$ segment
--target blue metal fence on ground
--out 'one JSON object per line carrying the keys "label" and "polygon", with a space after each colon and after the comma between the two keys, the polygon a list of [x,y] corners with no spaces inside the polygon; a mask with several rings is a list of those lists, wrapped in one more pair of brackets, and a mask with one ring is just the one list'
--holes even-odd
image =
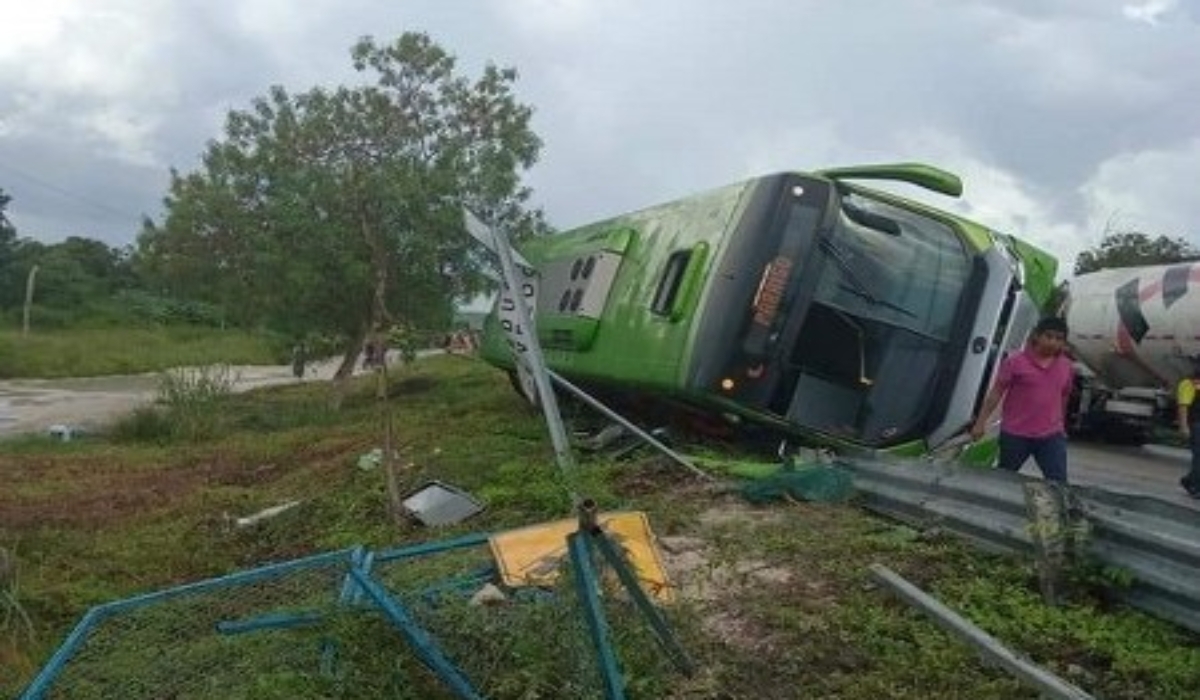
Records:
{"label": "blue metal fence on ground", "polygon": [[[424,698],[435,685],[455,697],[474,700],[486,697],[480,689],[503,681],[515,652],[533,635],[553,652],[548,676],[567,697],[623,699],[623,683],[606,630],[594,621],[606,618],[598,593],[600,581],[593,567],[572,561],[575,577],[552,591],[508,591],[527,619],[520,625],[511,606],[482,612],[471,599],[498,577],[488,534],[473,534],[447,540],[377,551],[355,547],[267,566],[100,605],[89,610],[21,695],[19,700],[192,699],[373,697]],[[605,596],[604,605],[616,606],[618,600],[633,600],[624,610],[635,609],[679,670],[690,673],[691,665],[623,559],[597,527],[570,537],[584,538],[626,587],[626,596]],[[412,673],[425,673],[425,685],[413,684]]]}

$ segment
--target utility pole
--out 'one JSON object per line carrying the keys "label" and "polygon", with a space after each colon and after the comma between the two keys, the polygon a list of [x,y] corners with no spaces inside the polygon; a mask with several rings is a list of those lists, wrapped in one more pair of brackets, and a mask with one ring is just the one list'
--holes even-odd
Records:
{"label": "utility pole", "polygon": [[31,269],[27,278],[25,300],[23,314],[22,336],[28,335],[29,330],[30,314],[32,301],[34,293],[36,274],[38,270],[38,265],[34,264]]}

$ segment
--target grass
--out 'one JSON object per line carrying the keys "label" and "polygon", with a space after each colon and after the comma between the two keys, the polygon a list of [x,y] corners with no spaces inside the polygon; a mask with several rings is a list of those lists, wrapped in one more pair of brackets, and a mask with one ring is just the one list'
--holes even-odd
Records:
{"label": "grass", "polygon": [[142,329],[116,328],[78,329],[32,332],[27,336],[15,331],[0,331],[0,379],[82,377],[151,372],[181,366],[209,365],[217,363],[238,364],[276,364],[282,361],[270,337],[246,332],[196,327],[174,326]]}
{"label": "grass", "polygon": [[[211,398],[203,439],[170,428],[183,418],[168,411],[158,417],[166,430],[125,429],[65,444],[31,438],[1,445],[6,486],[0,493],[0,541],[20,578],[8,591],[21,607],[0,630],[0,697],[17,693],[87,608],[136,593],[356,544],[381,548],[526,525],[567,516],[570,506],[540,417],[519,404],[502,374],[463,358],[441,357],[418,362],[392,376],[386,403],[377,399],[374,378],[358,379],[335,412],[325,384],[309,383]],[[1080,587],[1062,607],[1042,606],[1031,569],[1020,561],[979,554],[957,540],[905,528],[846,505],[787,504],[757,506],[699,483],[685,471],[644,451],[620,462],[583,454],[570,486],[610,508],[647,511],[682,599],[668,610],[670,623],[701,670],[691,679],[673,673],[635,615],[612,600],[605,602],[632,698],[1035,698],[1005,673],[983,665],[970,649],[871,582],[867,567],[875,561],[891,567],[1032,660],[1104,698],[1191,698],[1200,695],[1200,640]],[[589,697],[595,686],[579,616],[563,605],[521,604],[482,609],[450,603],[420,610],[427,626],[494,698]],[[267,667],[268,649],[251,646],[228,665],[254,674],[257,686],[225,697],[448,697],[377,617],[350,616],[313,635],[338,635],[346,672],[337,684],[289,666]],[[382,470],[358,468],[358,457],[381,445],[385,413],[394,426],[404,494],[434,478],[461,487],[486,503],[481,515],[444,531],[393,523]],[[488,559],[485,550],[402,569],[403,574],[430,580],[458,574]],[[227,520],[295,499],[302,505],[252,528],[231,528]],[[135,659],[117,656],[109,671],[140,667]],[[573,428],[589,422],[582,412],[568,416]],[[555,591],[558,602],[571,599],[570,587]],[[184,674],[188,658],[173,668]]]}

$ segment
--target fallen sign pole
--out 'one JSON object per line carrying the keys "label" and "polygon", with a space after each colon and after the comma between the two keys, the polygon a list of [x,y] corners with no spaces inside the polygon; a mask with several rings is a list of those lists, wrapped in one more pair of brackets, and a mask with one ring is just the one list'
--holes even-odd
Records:
{"label": "fallen sign pole", "polygon": [[1038,690],[1046,696],[1058,700],[1092,700],[1093,696],[1011,651],[997,640],[888,568],[879,564],[872,564],[870,570],[875,579],[891,588],[896,595],[931,617],[938,626],[963,638],[975,647],[985,659],[1001,667],[1019,680]]}
{"label": "fallen sign pole", "polygon": [[464,208],[465,223],[469,233],[498,254],[504,281],[498,305],[501,321],[518,367],[525,366],[533,381],[554,447],[557,464],[578,516],[577,530],[566,538],[568,555],[591,639],[598,656],[598,663],[606,700],[625,700],[625,685],[611,641],[602,603],[601,582],[592,560],[598,554],[606,560],[654,633],[659,643],[682,673],[691,675],[694,666],[668,627],[665,619],[650,602],[626,559],[627,554],[597,523],[597,506],[595,500],[581,497],[575,490],[575,464],[551,381],[551,373],[544,361],[530,305],[537,305],[537,272],[524,260],[518,270],[519,256],[512,249],[508,238],[499,226],[489,227]]}
{"label": "fallen sign pole", "polygon": [[601,413],[624,426],[637,436],[698,476],[707,480],[714,480],[713,476],[700,469],[687,458],[676,452],[653,436],[602,403],[589,395],[581,389],[551,370],[547,369],[550,379]]}
{"label": "fallen sign pole", "polygon": [[[508,237],[499,226],[489,226],[480,221],[469,209],[464,209],[464,218],[467,232],[494,252],[499,259],[502,275],[500,307],[510,318],[503,319],[502,325],[511,346],[516,364],[527,368],[535,387],[551,439],[557,464],[564,479],[571,484],[575,464],[557,402],[548,376],[529,305],[536,302],[537,292],[536,276],[530,265],[512,249]],[[571,489],[572,504],[580,503],[580,497]]]}
{"label": "fallen sign pole", "polygon": [[[554,392],[548,375],[529,304],[536,304],[536,278],[527,262],[520,258],[521,268],[518,275],[517,258],[508,239],[500,226],[490,227],[482,223],[468,210],[463,211],[468,232],[478,240],[488,243],[486,233],[490,233],[490,248],[498,255],[503,277],[500,305],[512,318],[503,320],[502,324],[512,349],[515,362],[526,366],[534,383],[551,439],[558,467],[565,482],[573,488],[575,463]],[[577,505],[582,499],[569,487],[572,502]]]}

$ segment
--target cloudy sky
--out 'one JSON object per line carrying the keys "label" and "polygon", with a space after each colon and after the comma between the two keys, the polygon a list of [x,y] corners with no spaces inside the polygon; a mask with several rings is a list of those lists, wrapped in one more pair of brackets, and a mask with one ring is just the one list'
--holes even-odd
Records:
{"label": "cloudy sky", "polygon": [[519,69],[518,97],[536,109],[534,127],[545,142],[542,158],[527,177],[552,225],[564,228],[765,172],[887,161],[924,161],[960,173],[966,195],[958,202],[913,193],[1045,246],[1071,263],[1077,251],[1096,245],[1106,230],[1136,230],[1200,240],[1200,0],[191,0],[0,0],[0,185],[13,199],[8,212],[21,236],[52,242],[78,234],[119,246],[133,242],[143,214],[159,219],[170,168],[192,170],[208,139],[219,136],[224,116],[280,83],[294,92],[355,81],[348,49],[363,34],[385,42],[408,30],[423,31],[460,59],[461,71],[474,78],[486,61]]}

